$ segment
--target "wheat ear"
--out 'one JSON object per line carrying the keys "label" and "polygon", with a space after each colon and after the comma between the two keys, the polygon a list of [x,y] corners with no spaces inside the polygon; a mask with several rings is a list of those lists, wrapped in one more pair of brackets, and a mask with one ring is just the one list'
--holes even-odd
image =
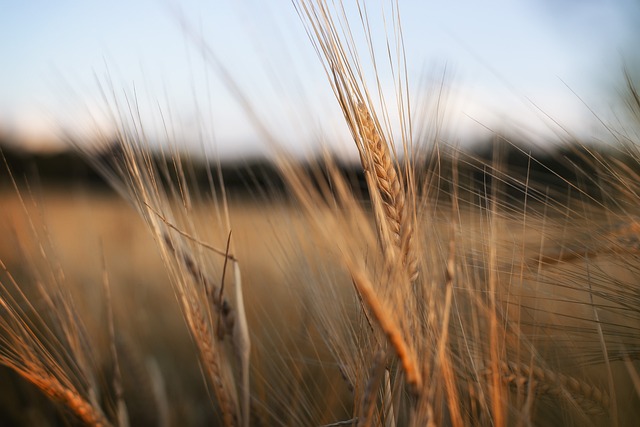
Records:
{"label": "wheat ear", "polygon": [[[67,383],[69,379],[64,377],[62,381],[48,372],[50,370],[64,376],[64,372],[53,362],[53,366],[46,366],[51,359],[35,353],[32,346],[42,344],[38,342],[22,343],[16,343],[12,351],[16,353],[12,355],[0,354],[0,364],[10,368],[27,381],[35,386],[50,399],[66,407],[87,425],[102,427],[112,426],[102,411],[86,399],[71,385]],[[9,334],[16,334],[12,338],[16,340],[28,339],[35,339],[20,331],[9,330]],[[7,330],[3,324],[2,329]],[[3,340],[3,345],[8,343]]]}
{"label": "wheat ear", "polygon": [[222,340],[224,336],[233,330],[234,322],[233,310],[226,299],[217,297],[220,288],[207,278],[203,271],[199,269],[194,259],[187,253],[176,249],[168,235],[164,235],[164,242],[177,259],[181,260],[185,268],[195,281],[202,283],[209,302],[217,313],[222,322],[218,324],[216,334],[213,333],[212,328],[194,295],[183,295],[182,300],[185,317],[196,342],[204,368],[207,373],[222,412],[223,421],[225,426],[238,426],[237,407],[237,402],[235,390],[230,390],[232,384],[225,381],[221,357],[213,337],[216,336],[218,340]]}
{"label": "wheat ear", "polygon": [[408,213],[404,188],[396,170],[389,146],[376,124],[370,112],[363,103],[357,103],[356,107],[358,131],[362,143],[357,145],[360,151],[362,165],[368,178],[375,185],[370,185],[370,191],[377,189],[381,199],[385,220],[389,230],[392,243],[400,252],[403,264],[411,281],[415,281],[418,275],[417,262],[413,248],[412,235],[413,228]]}
{"label": "wheat ear", "polygon": [[366,305],[368,306],[377,322],[387,337],[387,339],[398,356],[404,372],[407,382],[415,393],[422,389],[422,376],[415,356],[407,344],[401,332],[400,326],[396,323],[395,318],[390,311],[385,305],[377,296],[369,279],[365,274],[357,270],[353,269],[352,274],[353,281],[359,293],[362,297]]}
{"label": "wheat ear", "polygon": [[237,404],[235,398],[235,394],[228,390],[228,383],[225,379],[221,364],[220,356],[212,339],[213,335],[205,318],[197,303],[193,303],[189,317],[189,322],[194,333],[201,356],[204,367],[207,372],[212,385],[222,413],[224,425],[228,427],[238,425],[237,410]]}
{"label": "wheat ear", "polygon": [[[608,413],[611,401],[609,394],[595,386],[570,376],[537,366],[530,366],[525,363],[509,362],[502,362],[499,367],[502,380],[506,384],[518,387],[532,385],[537,394],[568,399],[576,403],[587,415],[600,415]],[[486,374],[490,374],[491,370],[486,370]]]}
{"label": "wheat ear", "polygon": [[[81,395],[78,386],[74,384],[74,379],[82,380],[92,373],[82,369],[82,364],[69,365],[55,359],[66,351],[65,347],[71,339],[80,341],[84,338],[79,336],[83,330],[79,322],[68,324],[62,320],[67,313],[62,312],[70,309],[66,305],[55,312],[60,323],[56,325],[64,330],[63,335],[66,340],[59,341],[57,337],[47,335],[52,332],[47,328],[41,332],[28,317],[21,307],[22,303],[36,314],[36,310],[8,270],[5,264],[0,259],[0,270],[6,274],[13,289],[18,290],[21,301],[3,295],[9,291],[0,277],[0,332],[0,365],[4,365],[35,386],[50,399],[66,407],[87,425],[107,427],[112,425],[91,395],[95,390],[88,389],[89,398]],[[85,355],[74,352],[74,347],[70,345],[71,357],[77,359]],[[46,298],[57,296],[41,295]]]}
{"label": "wheat ear", "polygon": [[386,216],[387,223],[392,234],[393,242],[399,247],[403,221],[405,201],[404,192],[393,163],[388,145],[376,128],[375,124],[365,104],[359,103],[357,107],[357,121],[364,151],[362,155],[363,167],[367,173],[370,173],[381,196]]}
{"label": "wheat ear", "polygon": [[99,410],[85,399],[76,391],[63,385],[59,380],[36,367],[21,369],[14,367],[14,370],[22,377],[36,386],[47,396],[54,401],[61,404],[70,410],[84,423],[89,426],[102,427],[108,427],[112,425]]}

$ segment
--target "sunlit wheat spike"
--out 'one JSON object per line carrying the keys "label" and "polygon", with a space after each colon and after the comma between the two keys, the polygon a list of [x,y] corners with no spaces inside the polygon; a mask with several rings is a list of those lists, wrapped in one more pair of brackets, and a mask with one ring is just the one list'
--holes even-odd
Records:
{"label": "sunlit wheat spike", "polygon": [[362,141],[362,150],[361,157],[365,171],[370,174],[381,197],[382,204],[393,244],[400,251],[402,260],[412,281],[417,278],[417,263],[414,252],[412,239],[413,229],[410,218],[403,185],[396,169],[390,148],[383,135],[378,129],[372,116],[366,106],[362,103],[357,103],[357,125]]}
{"label": "sunlit wheat spike", "polygon": [[362,104],[358,104],[357,109],[359,127],[364,147],[367,151],[363,155],[363,166],[367,172],[371,173],[379,190],[385,210],[387,220],[395,245],[399,247],[405,206],[404,192],[391,156],[388,145],[377,129],[368,109]]}

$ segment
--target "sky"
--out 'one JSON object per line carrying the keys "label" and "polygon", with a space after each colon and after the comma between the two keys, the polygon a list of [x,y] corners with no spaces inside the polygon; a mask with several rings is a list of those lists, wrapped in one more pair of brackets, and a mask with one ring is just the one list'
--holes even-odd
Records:
{"label": "sky", "polygon": [[[167,139],[225,156],[251,155],[273,150],[221,75],[214,61],[219,61],[274,138],[288,149],[303,153],[325,144],[354,153],[324,72],[290,0],[134,0],[25,0],[0,3],[0,133],[14,137],[24,147],[47,148],[68,136],[89,141],[99,129],[109,133],[115,116],[127,116],[129,111],[136,111],[153,145]],[[442,125],[451,141],[480,139],[490,132],[517,131],[542,141],[563,133],[589,138],[601,131],[598,119],[606,116],[619,100],[623,65],[636,66],[639,59],[633,48],[639,39],[640,7],[634,0],[408,1],[399,0],[412,102],[416,105],[433,105],[443,81],[445,89]],[[390,5],[388,0],[366,0],[371,16]],[[438,116],[428,107],[419,118],[427,127]]]}

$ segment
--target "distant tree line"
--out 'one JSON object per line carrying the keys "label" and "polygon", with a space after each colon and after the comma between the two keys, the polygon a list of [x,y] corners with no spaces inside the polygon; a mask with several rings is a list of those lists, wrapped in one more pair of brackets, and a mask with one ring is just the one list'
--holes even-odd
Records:
{"label": "distant tree line", "polygon": [[[525,144],[515,144],[499,137],[489,142],[477,144],[465,152],[440,151],[437,157],[434,153],[424,153],[414,158],[415,179],[423,184],[424,191],[437,192],[436,197],[447,198],[453,193],[471,203],[481,203],[494,195],[516,204],[526,197],[543,201],[550,198],[562,202],[562,198],[579,196],[597,201],[618,189],[603,165],[615,168],[620,167],[632,173],[638,169],[638,160],[631,155],[622,155],[600,148],[588,148],[578,144],[568,145],[532,154]],[[3,160],[0,170],[0,187],[11,185],[8,168],[15,179],[46,187],[82,186],[98,191],[110,191],[110,187],[85,155],[72,150],[49,154],[25,152],[0,143]],[[209,164],[202,159],[191,157],[183,162],[183,169],[193,189],[207,191],[223,182],[229,194],[235,197],[267,198],[286,195],[284,183],[275,164],[263,157]],[[360,163],[334,159],[333,166],[362,198],[366,199],[366,181]],[[330,180],[324,162],[315,160],[298,165],[314,180]],[[159,153],[151,154],[156,164],[166,171],[165,179],[175,179],[177,169],[173,159],[167,159]],[[116,149],[106,151],[92,160],[109,164],[119,155]]]}

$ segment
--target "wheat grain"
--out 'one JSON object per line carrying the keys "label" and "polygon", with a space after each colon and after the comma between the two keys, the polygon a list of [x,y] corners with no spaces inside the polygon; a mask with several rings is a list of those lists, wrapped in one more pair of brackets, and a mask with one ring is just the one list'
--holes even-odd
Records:
{"label": "wheat grain", "polygon": [[362,146],[365,151],[361,153],[361,160],[366,174],[371,178],[375,185],[370,187],[370,191],[379,191],[385,215],[385,220],[391,233],[392,244],[400,251],[401,260],[407,270],[407,274],[411,281],[415,281],[418,275],[417,260],[413,246],[413,228],[405,195],[404,186],[398,175],[391,153],[389,145],[379,130],[366,106],[360,102],[356,105],[357,117],[357,127],[363,142]]}
{"label": "wheat grain", "polygon": [[76,392],[64,386],[54,377],[42,372],[38,372],[37,368],[27,371],[17,371],[21,376],[35,385],[44,393],[70,410],[81,420],[88,426],[103,427],[108,427],[112,425],[100,411]]}

